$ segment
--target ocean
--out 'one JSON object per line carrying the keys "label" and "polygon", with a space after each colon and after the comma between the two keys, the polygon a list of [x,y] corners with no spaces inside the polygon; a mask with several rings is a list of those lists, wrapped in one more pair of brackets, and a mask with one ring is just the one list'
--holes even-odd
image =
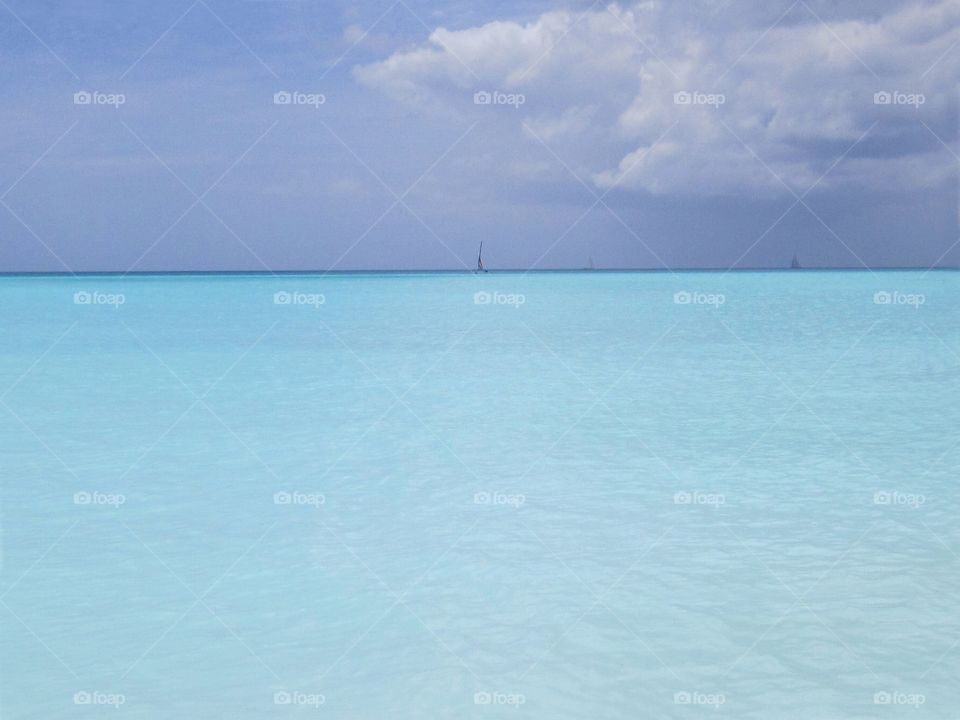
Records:
{"label": "ocean", "polygon": [[236,275],[49,276],[0,278],[0,712],[2,718],[582,718],[948,718],[960,713],[960,493],[960,274],[946,272],[795,272]]}

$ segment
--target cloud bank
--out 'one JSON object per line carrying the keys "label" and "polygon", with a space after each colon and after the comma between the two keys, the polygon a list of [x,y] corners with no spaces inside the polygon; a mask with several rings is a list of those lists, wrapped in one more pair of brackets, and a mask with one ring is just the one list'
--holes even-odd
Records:
{"label": "cloud bank", "polygon": [[[771,18],[766,8],[724,22],[711,4],[647,2],[548,12],[526,22],[496,21],[461,30],[435,29],[426,42],[353,70],[358,81],[430,113],[450,112],[498,123],[507,154],[511,143],[543,143],[569,163],[569,169],[601,193],[617,187],[655,194],[765,196],[789,191],[801,196],[808,191],[883,192],[898,188],[929,189],[956,182],[956,158],[943,147],[956,141],[957,79],[960,75],[960,4],[952,1],[877,5],[862,12],[840,5],[830,17],[815,5],[800,0]],[[473,96],[478,90],[524,97],[524,104],[494,108],[474,105]]]}

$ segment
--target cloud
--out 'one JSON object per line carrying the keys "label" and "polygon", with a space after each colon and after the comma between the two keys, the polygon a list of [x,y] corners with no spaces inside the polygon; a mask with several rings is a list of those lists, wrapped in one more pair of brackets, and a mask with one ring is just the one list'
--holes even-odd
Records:
{"label": "cloud", "polygon": [[[467,99],[479,88],[524,93],[527,101],[519,114],[484,115],[498,126],[505,152],[515,152],[516,143],[542,141],[571,161],[574,171],[601,189],[624,188],[657,194],[710,195],[783,193],[785,184],[799,194],[809,189],[872,188],[880,192],[891,181],[929,187],[955,178],[955,162],[932,133],[949,143],[956,138],[957,77],[960,72],[960,4],[949,1],[885,4],[880,14],[857,16],[851,6],[837,6],[830,18],[817,14],[814,5],[801,2],[769,19],[767,7],[733,24],[718,16],[704,18],[705,5],[652,2],[594,8],[582,14],[565,10],[547,12],[528,22],[497,21],[461,30],[435,29],[425,43],[353,70],[358,81],[427,110],[439,108],[468,115],[477,111]],[[891,93],[892,102],[876,101],[877,92]]]}

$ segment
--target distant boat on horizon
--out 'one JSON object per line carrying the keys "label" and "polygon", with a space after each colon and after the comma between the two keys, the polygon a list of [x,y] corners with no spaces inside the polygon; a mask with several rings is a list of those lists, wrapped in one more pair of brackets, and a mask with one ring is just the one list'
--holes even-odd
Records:
{"label": "distant boat on horizon", "polygon": [[592,256],[588,256],[588,265],[584,268],[582,269],[589,271],[595,270],[595,267],[594,262]]}
{"label": "distant boat on horizon", "polygon": [[791,265],[791,269],[802,269],[802,266],[796,254],[794,254],[792,260]]}
{"label": "distant boat on horizon", "polygon": [[482,257],[482,248],[483,242],[481,241],[478,254],[477,263],[477,268],[476,272],[488,272],[483,264]]}

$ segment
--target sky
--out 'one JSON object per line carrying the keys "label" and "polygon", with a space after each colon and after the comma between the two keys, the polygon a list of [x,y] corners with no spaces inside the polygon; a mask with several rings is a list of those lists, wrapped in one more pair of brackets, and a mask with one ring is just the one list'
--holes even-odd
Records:
{"label": "sky", "polygon": [[795,253],[806,267],[960,266],[960,1],[726,0],[563,1],[303,0],[0,0],[0,272],[86,272],[472,269],[481,240],[489,268],[738,268],[787,266]]}

